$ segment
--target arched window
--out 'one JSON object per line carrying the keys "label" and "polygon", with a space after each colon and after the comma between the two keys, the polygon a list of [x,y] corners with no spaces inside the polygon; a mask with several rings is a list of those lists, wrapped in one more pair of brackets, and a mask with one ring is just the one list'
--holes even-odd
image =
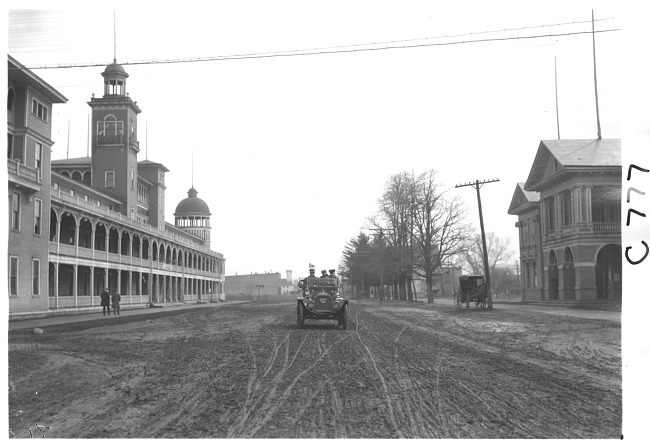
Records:
{"label": "arched window", "polygon": [[563,255],[563,272],[564,294],[564,300],[575,300],[575,278],[574,257],[573,252],[570,247],[565,247]]}
{"label": "arched window", "polygon": [[563,260],[563,264],[565,265],[569,264],[573,264],[574,260],[573,256],[573,252],[570,247],[566,247],[564,251]]}
{"label": "arched window", "polygon": [[8,92],[7,99],[7,109],[10,113],[14,111],[15,103],[15,93],[13,88],[10,88]]}
{"label": "arched window", "polygon": [[111,114],[105,116],[103,121],[97,121],[97,135],[100,136],[114,137],[123,135],[123,121],[118,121],[116,117]]}
{"label": "arched window", "polygon": [[558,263],[557,256],[554,250],[550,250],[548,258],[548,287],[549,299],[554,300],[559,299],[559,286]]}

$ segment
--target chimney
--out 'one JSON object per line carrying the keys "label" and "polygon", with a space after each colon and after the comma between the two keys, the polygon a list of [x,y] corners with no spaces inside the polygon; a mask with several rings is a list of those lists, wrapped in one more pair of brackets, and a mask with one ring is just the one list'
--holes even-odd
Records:
{"label": "chimney", "polygon": [[286,273],[286,280],[289,282],[293,281],[292,280],[292,270],[287,270]]}

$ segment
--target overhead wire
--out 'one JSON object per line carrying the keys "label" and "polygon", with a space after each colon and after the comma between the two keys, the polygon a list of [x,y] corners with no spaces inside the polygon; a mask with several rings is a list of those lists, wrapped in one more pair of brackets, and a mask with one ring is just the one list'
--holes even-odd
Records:
{"label": "overhead wire", "polygon": [[[329,54],[339,54],[361,52],[416,48],[438,46],[445,46],[502,41],[525,40],[554,37],[561,37],[585,34],[615,32],[621,29],[615,28],[597,30],[571,31],[545,34],[506,36],[481,39],[469,39],[440,42],[420,42],[435,39],[443,39],[536,29],[590,23],[592,21],[580,21],[511,28],[500,30],[494,30],[430,37],[345,45],[313,48],[309,49],[283,50],[263,53],[248,53],[209,57],[158,59],[119,62],[123,65],[139,65],[170,64],[219,61],[251,59],[262,59],[280,57],[307,56]],[[73,68],[95,67],[107,65],[105,61],[100,63],[77,63],[31,66],[25,67],[31,70],[44,69]],[[602,21],[616,19],[616,17],[608,17],[594,21]],[[407,45],[393,45],[403,43]]]}

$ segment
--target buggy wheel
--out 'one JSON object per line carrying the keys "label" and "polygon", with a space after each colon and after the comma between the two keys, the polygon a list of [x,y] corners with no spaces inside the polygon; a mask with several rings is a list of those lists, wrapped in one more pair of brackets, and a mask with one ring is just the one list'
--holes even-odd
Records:
{"label": "buggy wheel", "polygon": [[459,294],[456,294],[455,297],[455,303],[456,307],[460,310],[462,309],[462,304],[461,299]]}
{"label": "buggy wheel", "polygon": [[301,304],[298,304],[298,315],[297,319],[298,323],[298,328],[301,329],[304,327],[304,312],[303,308]]}
{"label": "buggy wheel", "polygon": [[344,307],[343,312],[343,314],[341,318],[339,318],[339,326],[341,326],[343,330],[346,330],[347,328],[348,312],[347,307],[347,303]]}

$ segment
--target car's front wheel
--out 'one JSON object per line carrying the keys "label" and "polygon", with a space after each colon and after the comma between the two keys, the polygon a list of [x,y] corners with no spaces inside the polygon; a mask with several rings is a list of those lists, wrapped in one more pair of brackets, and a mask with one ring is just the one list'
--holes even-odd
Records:
{"label": "car's front wheel", "polygon": [[301,329],[303,328],[304,324],[304,312],[303,308],[301,304],[298,304],[298,318],[297,316],[298,324],[298,328]]}
{"label": "car's front wheel", "polygon": [[347,305],[348,304],[344,305],[342,316],[339,319],[339,326],[341,326],[343,330],[346,330],[347,328],[348,312]]}

